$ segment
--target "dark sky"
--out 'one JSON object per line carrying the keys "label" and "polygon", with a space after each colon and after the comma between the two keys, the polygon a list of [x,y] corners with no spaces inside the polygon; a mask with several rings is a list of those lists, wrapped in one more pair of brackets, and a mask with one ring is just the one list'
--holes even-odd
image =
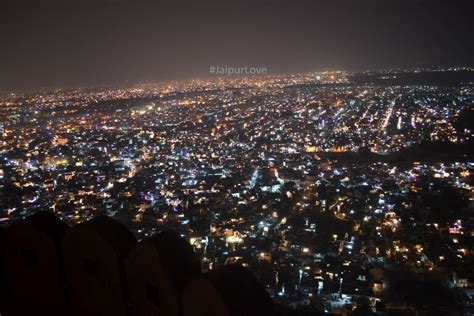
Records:
{"label": "dark sky", "polygon": [[140,0],[1,0],[0,8],[0,90],[129,82],[138,82],[203,77],[208,75],[210,65],[229,66],[265,66],[271,73],[298,72],[332,69],[345,69],[349,70],[436,65],[473,65],[473,25],[471,0],[274,0],[164,0],[158,1]]}

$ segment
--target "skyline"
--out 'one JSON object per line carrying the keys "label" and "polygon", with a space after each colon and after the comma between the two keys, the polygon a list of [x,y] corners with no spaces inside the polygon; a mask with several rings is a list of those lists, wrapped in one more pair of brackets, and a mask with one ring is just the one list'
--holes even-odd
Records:
{"label": "skyline", "polygon": [[[18,277],[31,270],[31,256],[25,256],[34,238],[15,233],[18,225],[35,218],[51,218],[73,235],[81,230],[113,233],[105,242],[114,245],[127,246],[116,230],[94,223],[107,222],[114,227],[123,225],[124,235],[144,244],[172,231],[194,256],[195,273],[189,280],[177,279],[175,284],[184,289],[203,278],[211,279],[222,271],[237,269],[256,279],[245,289],[234,278],[222,280],[228,287],[237,287],[241,294],[260,287],[261,298],[272,308],[282,309],[285,316],[311,315],[390,316],[402,310],[403,314],[461,316],[473,314],[474,207],[473,156],[473,73],[471,69],[450,69],[352,73],[336,72],[282,76],[217,77],[213,80],[200,80],[122,87],[59,90],[24,94],[13,94],[0,101],[0,239],[0,261],[7,262],[0,273],[10,279],[4,291],[16,299],[0,310],[1,314],[22,309],[26,302],[42,297],[29,287],[30,279]],[[90,289],[95,283],[88,268],[78,283],[67,285],[65,300],[53,294],[44,299],[91,316],[102,306],[117,315],[136,302],[125,297],[117,299],[117,303],[97,298],[95,294],[127,289],[150,302],[150,314],[190,315],[163,311],[160,295],[167,291],[137,291],[126,282],[102,282],[105,290],[93,291],[89,299],[70,288]],[[56,243],[62,245],[66,274],[104,258],[88,237],[69,244],[67,234]],[[222,289],[225,306],[231,315],[277,315],[258,311],[257,300],[249,304],[245,312],[224,297],[237,297]],[[53,257],[38,250],[38,262],[51,262]],[[185,295],[178,291],[172,304],[185,304]],[[16,250],[18,235],[27,251]],[[72,256],[78,248],[88,261]],[[41,314],[53,314],[30,303]],[[206,296],[195,300],[208,306]],[[1,229],[10,240],[2,242]],[[176,277],[173,268],[163,272]],[[167,254],[158,247],[159,258]],[[82,247],[81,240],[95,247]]]}
{"label": "skyline", "polygon": [[474,54],[472,0],[1,0],[0,5],[0,269],[0,316],[63,315],[276,316],[396,316],[474,316]]}

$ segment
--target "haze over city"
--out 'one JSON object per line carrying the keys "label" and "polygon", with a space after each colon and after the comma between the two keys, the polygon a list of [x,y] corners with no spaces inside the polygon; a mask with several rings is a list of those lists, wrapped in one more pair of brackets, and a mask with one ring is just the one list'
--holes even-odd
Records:
{"label": "haze over city", "polygon": [[474,316],[474,90],[472,1],[402,0],[317,1],[263,0],[144,1],[110,0],[58,1],[3,0],[0,9],[0,279],[0,316],[50,315],[55,316],[228,316],[267,315],[271,316],[330,315],[359,316]]}
{"label": "haze over city", "polygon": [[471,1],[409,0],[309,1],[272,0],[174,1],[168,0],[156,1],[138,0],[60,1],[2,0],[0,37],[2,42],[0,54],[0,89],[4,91],[29,88],[90,86],[95,84],[136,83],[174,79],[187,79],[207,77],[209,66],[216,65],[265,67],[273,74],[331,70],[359,70],[401,67],[452,66],[472,66],[474,57],[472,33]]}

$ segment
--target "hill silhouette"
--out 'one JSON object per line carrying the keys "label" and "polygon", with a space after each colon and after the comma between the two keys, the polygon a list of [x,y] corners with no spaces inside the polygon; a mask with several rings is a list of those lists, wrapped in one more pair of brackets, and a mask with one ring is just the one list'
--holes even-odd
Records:
{"label": "hill silhouette", "polygon": [[46,315],[89,315],[93,316],[112,315],[136,316],[155,315],[230,315],[300,315],[296,312],[276,305],[249,269],[237,265],[227,265],[203,274],[200,270],[200,262],[191,245],[176,232],[168,230],[138,241],[124,225],[109,217],[101,216],[71,227],[49,212],[39,212],[0,230],[0,310],[1,316]]}

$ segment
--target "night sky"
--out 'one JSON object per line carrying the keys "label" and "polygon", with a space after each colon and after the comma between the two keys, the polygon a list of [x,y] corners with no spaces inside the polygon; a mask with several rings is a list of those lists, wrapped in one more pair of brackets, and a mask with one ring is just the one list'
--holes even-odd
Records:
{"label": "night sky", "polygon": [[266,67],[270,73],[303,72],[334,69],[354,70],[397,67],[464,65],[474,65],[472,0],[348,0],[227,0],[163,1],[139,0],[2,0],[0,6],[0,90],[77,86],[128,82],[134,83],[173,79],[184,79],[209,76],[209,65],[248,66]]}

